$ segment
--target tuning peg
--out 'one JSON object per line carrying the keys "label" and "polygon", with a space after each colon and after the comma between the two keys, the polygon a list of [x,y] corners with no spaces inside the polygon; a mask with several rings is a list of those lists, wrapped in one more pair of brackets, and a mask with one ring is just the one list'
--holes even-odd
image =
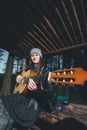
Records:
{"label": "tuning peg", "polygon": [[63,82],[65,82],[65,79],[63,79]]}
{"label": "tuning peg", "polygon": [[70,79],[70,82],[73,82],[73,79]]}
{"label": "tuning peg", "polygon": [[57,72],[57,76],[58,75],[61,73]]}
{"label": "tuning peg", "polygon": [[70,74],[73,74],[75,72],[72,70],[71,69]]}
{"label": "tuning peg", "polygon": [[64,71],[63,74],[66,74],[66,71]]}

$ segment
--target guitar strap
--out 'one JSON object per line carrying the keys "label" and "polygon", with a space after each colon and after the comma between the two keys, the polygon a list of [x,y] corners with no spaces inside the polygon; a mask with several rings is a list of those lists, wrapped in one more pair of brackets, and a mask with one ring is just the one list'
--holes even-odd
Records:
{"label": "guitar strap", "polygon": [[[44,68],[44,65],[41,69],[41,72],[40,70],[39,75],[41,75]],[[40,84],[40,89],[43,90],[43,86],[41,81]]]}
{"label": "guitar strap", "polygon": [[44,68],[44,65],[41,69],[41,72],[40,70],[39,75],[41,75]]}

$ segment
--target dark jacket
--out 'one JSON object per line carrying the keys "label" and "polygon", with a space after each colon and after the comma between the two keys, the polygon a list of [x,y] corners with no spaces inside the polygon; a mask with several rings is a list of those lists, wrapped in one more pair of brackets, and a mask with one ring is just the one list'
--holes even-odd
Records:
{"label": "dark jacket", "polygon": [[48,77],[49,70],[50,69],[42,67],[44,68],[41,70],[39,82],[39,89],[37,91],[31,92],[29,91],[25,94],[9,94],[11,95],[1,97],[4,107],[6,108],[10,115],[13,120],[22,126],[24,126],[29,127],[33,125],[40,115],[41,111],[49,111],[50,109],[48,101],[49,102],[53,97],[54,99],[54,91],[52,87],[48,81],[47,77]]}

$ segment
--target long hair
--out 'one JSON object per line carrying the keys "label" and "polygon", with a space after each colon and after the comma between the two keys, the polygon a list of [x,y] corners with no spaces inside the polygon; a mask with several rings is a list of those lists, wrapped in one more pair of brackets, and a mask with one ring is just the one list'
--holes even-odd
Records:
{"label": "long hair", "polygon": [[[30,57],[29,59],[30,59],[27,64],[27,69],[25,70],[32,69],[36,71],[38,74],[39,72],[40,74],[41,69],[43,66],[43,60],[40,56],[40,60],[38,64],[36,64],[36,66],[35,66],[35,65],[32,61]],[[38,67],[36,69],[36,70],[35,69],[35,67]]]}

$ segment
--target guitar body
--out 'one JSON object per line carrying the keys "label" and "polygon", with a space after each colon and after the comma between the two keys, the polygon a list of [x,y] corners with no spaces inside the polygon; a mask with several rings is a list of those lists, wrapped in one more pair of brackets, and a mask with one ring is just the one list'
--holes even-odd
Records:
{"label": "guitar body", "polygon": [[[30,78],[38,75],[37,74],[37,73],[33,71],[29,70],[26,72],[22,73],[22,78],[23,76],[21,83],[19,85],[15,85],[15,87],[13,91],[13,93],[17,93],[21,94],[22,93],[26,93],[28,90],[27,86],[29,79]],[[27,79],[26,81],[24,80]]]}
{"label": "guitar body", "polygon": [[27,87],[27,83],[22,83],[24,84],[21,84],[17,86],[15,86],[13,93],[17,93],[21,94],[22,93],[26,93],[28,89]]}

